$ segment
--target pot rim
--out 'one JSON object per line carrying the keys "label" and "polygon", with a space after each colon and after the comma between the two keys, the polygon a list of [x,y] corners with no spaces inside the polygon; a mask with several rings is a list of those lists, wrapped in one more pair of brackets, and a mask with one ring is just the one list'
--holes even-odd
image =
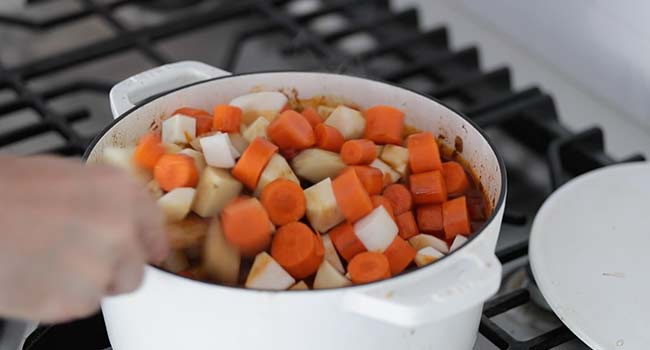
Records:
{"label": "pot rim", "polygon": [[215,287],[227,288],[242,292],[261,293],[318,293],[365,288],[391,282],[407,276],[411,277],[417,273],[422,273],[457,253],[466,249],[495,219],[498,213],[505,205],[505,200],[507,192],[507,178],[505,162],[493,143],[482,128],[461,112],[432,96],[384,80],[341,73],[320,72],[293,70],[269,70],[253,72],[238,73],[206,79],[188,84],[163,92],[154,95],[140,102],[133,107],[116,118],[99,132],[88,145],[81,159],[86,162],[90,154],[105,134],[121,121],[140,108],[154,102],[162,97],[184,89],[218,80],[252,75],[267,74],[279,74],[288,73],[301,74],[305,73],[312,74],[319,74],[365,80],[387,85],[391,87],[413,93],[435,102],[448,109],[467,122],[475,129],[488,144],[492,152],[497,159],[502,184],[498,199],[492,210],[490,217],[476,233],[472,235],[462,247],[442,257],[432,264],[385,279],[364,284],[334,288],[307,290],[283,290],[251,289],[239,286],[235,286],[205,282],[174,274],[154,265],[147,265],[161,272],[181,279]]}

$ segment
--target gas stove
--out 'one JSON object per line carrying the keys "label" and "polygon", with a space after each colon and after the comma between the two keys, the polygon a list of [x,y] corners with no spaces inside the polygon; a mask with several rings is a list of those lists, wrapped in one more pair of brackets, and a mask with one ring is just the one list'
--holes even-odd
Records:
{"label": "gas stove", "polygon": [[[112,119],[107,96],[113,83],[149,68],[178,60],[198,60],[234,72],[290,69],[338,72],[382,79],[426,93],[460,110],[486,130],[506,161],[509,179],[508,202],[497,253],[504,266],[503,290],[485,305],[476,350],[496,349],[588,349],[549,311],[530,276],[527,260],[527,240],[532,219],[544,199],[557,187],[573,177],[596,168],[618,163],[643,159],[642,153],[615,157],[605,152],[603,129],[593,127],[573,132],[560,118],[555,99],[544,89],[535,85],[522,88],[515,87],[511,70],[507,65],[485,70],[480,63],[481,55],[477,46],[453,47],[450,41],[450,28],[445,26],[423,28],[418,9],[404,6],[417,1],[361,0],[292,0],[190,1],[86,0],[67,1],[33,0],[22,13],[0,14],[0,40],[9,50],[0,50],[0,152],[19,154],[47,153],[78,157],[95,134]],[[90,318],[66,324],[40,327],[28,337],[22,349],[105,349],[109,347],[102,319],[100,313]],[[445,6],[444,0],[420,3],[435,12],[436,5]]]}

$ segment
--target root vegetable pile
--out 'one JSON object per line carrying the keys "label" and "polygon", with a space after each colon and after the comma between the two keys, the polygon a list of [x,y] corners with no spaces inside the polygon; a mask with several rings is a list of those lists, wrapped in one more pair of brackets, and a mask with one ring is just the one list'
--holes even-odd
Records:
{"label": "root vegetable pile", "polygon": [[378,281],[430,264],[459,248],[480,229],[489,215],[489,207],[475,180],[456,153],[446,152],[433,133],[414,131],[404,125],[409,116],[393,106],[379,105],[362,110],[351,106],[290,100],[281,92],[258,92],[238,97],[226,104],[218,104],[209,111],[188,107],[180,108],[141,138],[134,148],[107,148],[103,160],[146,180],[146,187],[157,200],[167,219],[167,234],[174,250],[161,266],[168,271],[193,279],[257,289],[294,290],[333,288]]}

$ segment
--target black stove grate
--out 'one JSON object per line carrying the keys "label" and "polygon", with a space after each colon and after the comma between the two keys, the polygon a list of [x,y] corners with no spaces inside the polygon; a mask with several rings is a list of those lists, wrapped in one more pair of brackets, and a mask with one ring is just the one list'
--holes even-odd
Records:
{"label": "black stove grate", "polygon": [[[38,120],[15,129],[0,131],[0,148],[53,131],[64,139],[63,145],[38,151],[79,157],[92,137],[81,133],[72,126],[74,122],[91,117],[91,110],[83,108],[62,113],[50,106],[50,101],[65,95],[88,93],[105,96],[115,82],[83,78],[44,88],[33,87],[30,82],[77,66],[129,51],[136,51],[153,66],[171,62],[178,59],[159,49],[157,43],[224,22],[253,20],[246,29],[232,34],[224,60],[210,63],[235,72],[244,46],[252,40],[279,34],[287,38],[285,46],[277,48],[285,57],[307,53],[317,65],[310,69],[353,73],[380,78],[399,84],[417,84],[417,89],[456,107],[484,128],[506,133],[521,145],[546,159],[553,190],[572,177],[596,168],[616,163],[644,159],[640,154],[619,161],[605,154],[602,129],[594,128],[575,133],[566,128],[559,119],[552,97],[537,86],[515,91],[507,66],[484,72],[477,47],[451,49],[446,28],[442,27],[422,32],[419,27],[417,10],[410,9],[399,12],[390,11],[390,0],[291,0],[277,1],[265,0],[213,1],[193,6],[196,1],[183,1],[186,8],[163,21],[134,28],[116,14],[124,7],[138,5],[161,9],[169,6],[175,1],[101,0],[77,0],[80,8],[45,19],[0,15],[0,26],[40,33],[89,18],[100,18],[113,31],[109,37],[37,59],[8,66],[0,62],[0,90],[12,90],[15,96],[0,104],[0,118],[20,110],[30,110],[38,115]],[[528,290],[523,288],[495,297],[486,304],[479,332],[500,350],[549,349],[574,339],[573,335],[564,325],[525,341],[517,340],[491,318],[532,301]],[[100,345],[95,334],[83,330],[90,325],[101,327],[101,315],[87,321],[50,328],[41,328],[26,344],[25,349],[78,348],[101,348],[107,345],[105,338]],[[309,25],[314,21],[336,13],[350,21],[341,28],[325,33],[318,32]],[[527,257],[527,240],[499,250],[497,255],[504,265]],[[345,39],[362,34],[375,43],[365,51],[352,53],[342,48]],[[530,218],[516,207],[506,209],[504,225],[525,226]],[[287,12],[287,8],[299,2],[318,3],[299,14]],[[64,343],[74,337],[79,341],[76,345]],[[53,0],[39,0],[34,3],[57,2]],[[375,64],[386,60],[390,63],[383,66]]]}

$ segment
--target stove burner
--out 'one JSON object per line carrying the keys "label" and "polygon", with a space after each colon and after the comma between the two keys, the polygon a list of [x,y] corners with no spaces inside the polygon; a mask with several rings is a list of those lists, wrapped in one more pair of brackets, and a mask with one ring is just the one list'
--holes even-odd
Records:
{"label": "stove burner", "polygon": [[169,10],[180,9],[195,5],[205,0],[146,0],[141,2],[141,6],[157,10]]}

